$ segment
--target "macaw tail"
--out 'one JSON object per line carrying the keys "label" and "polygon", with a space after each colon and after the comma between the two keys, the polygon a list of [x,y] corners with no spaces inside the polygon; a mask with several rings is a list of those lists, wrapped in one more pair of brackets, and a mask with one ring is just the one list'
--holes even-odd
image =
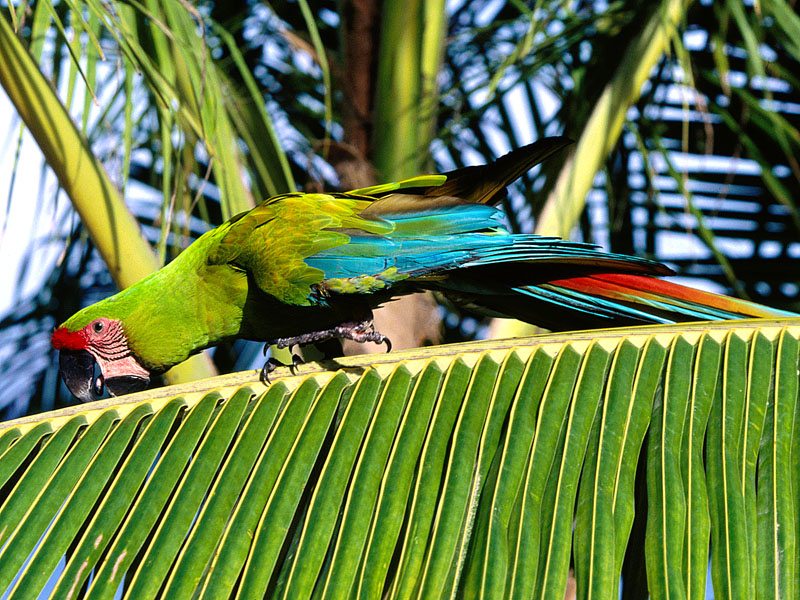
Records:
{"label": "macaw tail", "polygon": [[425,289],[441,292],[459,305],[490,315],[521,319],[553,330],[764,317],[798,316],[792,313],[693,289],[655,277],[674,274],[668,267],[647,259],[603,252],[591,244],[529,234],[512,234],[507,230],[502,212],[494,206],[505,196],[507,185],[533,166],[571,144],[567,137],[542,139],[518,149],[486,165],[462,168],[439,175],[424,175],[401,181],[363,188],[340,195],[340,200],[364,204],[356,217],[336,231],[348,238],[347,243],[328,247],[306,258],[304,263],[325,275],[318,289],[319,301],[350,294],[366,294],[378,305],[394,296]]}
{"label": "macaw tail", "polygon": [[588,328],[652,324],[666,324],[690,321],[793,317],[800,316],[792,312],[771,308],[760,304],[691,288],[651,276],[626,273],[597,273],[584,276],[549,280],[545,283],[513,287],[504,292],[495,288],[489,295],[471,295],[471,305],[488,309],[491,313],[528,321],[555,331]]}

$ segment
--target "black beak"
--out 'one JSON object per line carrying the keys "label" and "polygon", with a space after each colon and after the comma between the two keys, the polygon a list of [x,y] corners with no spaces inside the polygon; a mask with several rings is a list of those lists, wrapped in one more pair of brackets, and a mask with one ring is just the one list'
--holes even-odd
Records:
{"label": "black beak", "polygon": [[82,350],[75,351],[71,350],[60,350],[59,363],[61,374],[68,389],[82,402],[95,401],[98,397],[95,390],[94,372],[96,362],[94,358],[88,351]]}
{"label": "black beak", "polygon": [[140,391],[146,388],[150,382],[149,378],[145,378],[136,376],[119,376],[105,379],[105,385],[111,395],[118,396],[135,392]]}
{"label": "black beak", "polygon": [[59,358],[60,369],[65,383],[71,392],[82,402],[88,402],[101,399],[104,385],[112,396],[118,396],[142,390],[149,386],[150,378],[133,375],[123,375],[107,378],[100,372],[95,378],[96,366],[96,360],[90,352],[83,350],[76,351],[68,350],[61,350]]}

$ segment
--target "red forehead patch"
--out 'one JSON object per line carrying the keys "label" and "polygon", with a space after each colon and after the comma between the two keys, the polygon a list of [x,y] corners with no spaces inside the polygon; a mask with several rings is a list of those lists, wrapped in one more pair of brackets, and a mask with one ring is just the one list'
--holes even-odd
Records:
{"label": "red forehead patch", "polygon": [[82,330],[72,332],[64,327],[59,327],[53,333],[51,339],[51,344],[54,349],[61,350],[84,350],[88,345],[88,341],[85,334]]}

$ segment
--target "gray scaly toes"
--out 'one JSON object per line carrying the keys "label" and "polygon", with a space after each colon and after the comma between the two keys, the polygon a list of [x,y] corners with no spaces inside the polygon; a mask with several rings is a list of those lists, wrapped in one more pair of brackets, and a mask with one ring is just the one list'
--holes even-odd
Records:
{"label": "gray scaly toes", "polygon": [[307,333],[292,337],[278,338],[270,342],[280,348],[284,348],[293,346],[311,344],[336,338],[341,339],[348,339],[359,343],[372,342],[379,344],[386,344],[388,353],[393,348],[390,339],[379,332],[375,331],[373,321],[352,322],[344,323],[333,328]]}

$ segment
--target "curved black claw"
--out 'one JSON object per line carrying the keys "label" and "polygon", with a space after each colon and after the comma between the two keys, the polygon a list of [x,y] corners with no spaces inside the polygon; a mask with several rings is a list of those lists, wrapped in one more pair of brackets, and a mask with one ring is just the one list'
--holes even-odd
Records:
{"label": "curved black claw", "polygon": [[269,379],[269,374],[279,367],[285,367],[289,369],[291,374],[295,375],[298,366],[304,364],[303,358],[296,354],[293,354],[291,364],[286,364],[275,358],[271,357],[265,361],[260,373],[260,380],[264,385],[268,385],[271,383]]}
{"label": "curved black claw", "polygon": [[269,374],[273,372],[277,367],[284,367],[288,366],[273,357],[266,360],[261,370],[260,375],[260,381],[265,385],[270,385]]}
{"label": "curved black claw", "polygon": [[274,363],[272,357],[271,359],[266,360],[260,371],[260,380],[262,384],[267,385],[271,383],[269,379],[269,374],[278,366]]}
{"label": "curved black claw", "polygon": [[384,337],[383,342],[386,346],[387,348],[386,353],[390,353],[392,350],[392,344],[391,340],[387,337]]}
{"label": "curved black claw", "polygon": [[292,353],[292,363],[288,367],[292,375],[296,375],[297,367],[305,363],[303,359],[300,355]]}

